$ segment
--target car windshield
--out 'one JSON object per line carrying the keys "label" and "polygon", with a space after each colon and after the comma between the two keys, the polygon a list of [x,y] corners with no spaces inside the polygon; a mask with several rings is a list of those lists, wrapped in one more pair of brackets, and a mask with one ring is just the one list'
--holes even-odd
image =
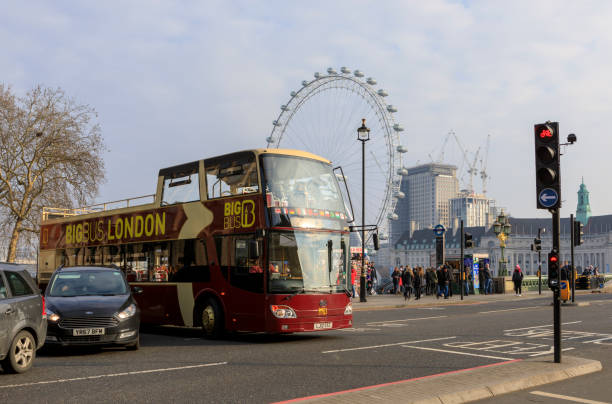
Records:
{"label": "car windshield", "polygon": [[88,270],[86,271],[72,271],[58,274],[54,277],[50,286],[49,296],[56,297],[67,297],[97,295],[121,295],[129,293],[125,280],[120,272],[112,270],[106,270],[94,271]]}
{"label": "car windshield", "polygon": [[349,235],[344,233],[293,231],[271,232],[270,239],[269,288],[270,293],[321,292],[332,292],[343,291],[348,287],[347,270],[348,266],[347,253],[349,242]]}

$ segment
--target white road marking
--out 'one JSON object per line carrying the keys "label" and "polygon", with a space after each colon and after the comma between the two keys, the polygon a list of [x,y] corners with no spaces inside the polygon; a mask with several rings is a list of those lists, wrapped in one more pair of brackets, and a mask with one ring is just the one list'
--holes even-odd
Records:
{"label": "white road marking", "polygon": [[381,329],[377,328],[343,328],[345,329],[341,329],[338,331],[347,332],[363,332],[374,331],[378,331]]}
{"label": "white road marking", "polygon": [[89,376],[66,379],[60,379],[44,381],[0,386],[0,389],[29,386],[38,385],[43,385],[88,380],[92,380],[104,378],[116,377],[143,374],[164,372],[199,368],[223,365],[227,365],[227,362],[220,362],[216,363],[212,363],[179,367],[146,370],[140,371],[133,371],[120,373]]}
{"label": "white road marking", "polygon": [[453,351],[433,348],[422,347],[406,345],[402,345],[402,347],[409,348],[432,351],[462,355],[471,356],[481,357],[486,358],[504,360],[514,360],[517,358],[510,358],[500,357],[485,355],[470,353]]}
{"label": "white road marking", "polygon": [[552,398],[563,400],[572,401],[580,403],[591,404],[609,404],[611,403],[605,402],[592,400],[569,396],[550,393],[539,391],[533,391],[529,393],[532,394]]}
{"label": "white road marking", "polygon": [[396,320],[382,321],[365,323],[369,326],[370,325],[378,325],[376,326],[385,325],[391,323],[403,322],[408,321],[415,321],[433,319],[446,318],[449,316],[431,316],[433,317],[413,318]]}
{"label": "white road marking", "polygon": [[[552,324],[546,324],[544,325],[528,327],[521,328],[511,329],[504,330],[504,332],[513,331],[524,330],[538,328],[547,327],[551,327],[554,325]],[[572,322],[568,322],[562,323],[560,324],[565,325],[581,323],[583,321],[574,321]]]}
{"label": "white road marking", "polygon": [[[554,352],[554,348],[555,347],[551,346],[549,351],[532,354],[528,355],[531,357],[534,357],[549,354],[553,354]],[[570,347],[568,348],[564,348],[560,350],[562,351],[567,351],[575,349],[576,348]]]}
{"label": "white road marking", "polygon": [[511,311],[524,310],[533,309],[535,308],[540,309],[544,309],[544,308],[548,309],[550,307],[536,306],[531,306],[527,307],[517,308],[509,309],[505,309],[499,310],[487,311],[479,312],[479,314],[483,314],[494,313]]}
{"label": "white road marking", "polygon": [[445,310],[445,308],[441,307],[422,307],[417,309],[421,310]]}
{"label": "white road marking", "polygon": [[436,341],[452,339],[457,338],[454,336],[450,337],[445,337],[439,338],[429,339],[414,341],[406,341],[397,343],[387,344],[372,346],[359,347],[353,348],[340,349],[336,350],[322,351],[323,354],[330,353],[342,352],[359,350],[372,349],[393,346],[397,346],[405,344],[421,343],[424,342]]}

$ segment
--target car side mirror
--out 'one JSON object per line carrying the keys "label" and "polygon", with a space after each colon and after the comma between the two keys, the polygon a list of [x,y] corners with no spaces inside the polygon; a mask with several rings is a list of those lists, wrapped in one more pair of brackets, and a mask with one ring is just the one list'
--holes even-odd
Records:
{"label": "car side mirror", "polygon": [[136,286],[132,288],[132,293],[136,295],[144,294],[143,293],[144,291],[142,287],[140,287]]}

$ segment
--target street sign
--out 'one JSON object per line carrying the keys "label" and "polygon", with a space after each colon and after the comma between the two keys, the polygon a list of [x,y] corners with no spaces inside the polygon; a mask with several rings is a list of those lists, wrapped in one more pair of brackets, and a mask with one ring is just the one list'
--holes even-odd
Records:
{"label": "street sign", "polygon": [[539,200],[541,205],[547,208],[549,208],[553,207],[557,204],[559,197],[558,199],[558,194],[554,189],[550,188],[544,188],[540,193],[538,197]]}
{"label": "street sign", "polygon": [[437,236],[442,236],[444,233],[446,229],[445,228],[442,224],[439,224],[434,227],[433,231],[436,237]]}

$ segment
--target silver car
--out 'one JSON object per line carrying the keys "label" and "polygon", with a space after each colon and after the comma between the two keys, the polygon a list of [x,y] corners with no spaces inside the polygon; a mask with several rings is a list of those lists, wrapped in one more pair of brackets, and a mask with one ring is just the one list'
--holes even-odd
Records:
{"label": "silver car", "polygon": [[1,265],[0,270],[0,362],[5,372],[23,373],[32,367],[36,354],[36,350],[42,346],[46,338],[47,324],[44,301],[39,289],[27,271],[19,268],[12,268],[8,265]]}

